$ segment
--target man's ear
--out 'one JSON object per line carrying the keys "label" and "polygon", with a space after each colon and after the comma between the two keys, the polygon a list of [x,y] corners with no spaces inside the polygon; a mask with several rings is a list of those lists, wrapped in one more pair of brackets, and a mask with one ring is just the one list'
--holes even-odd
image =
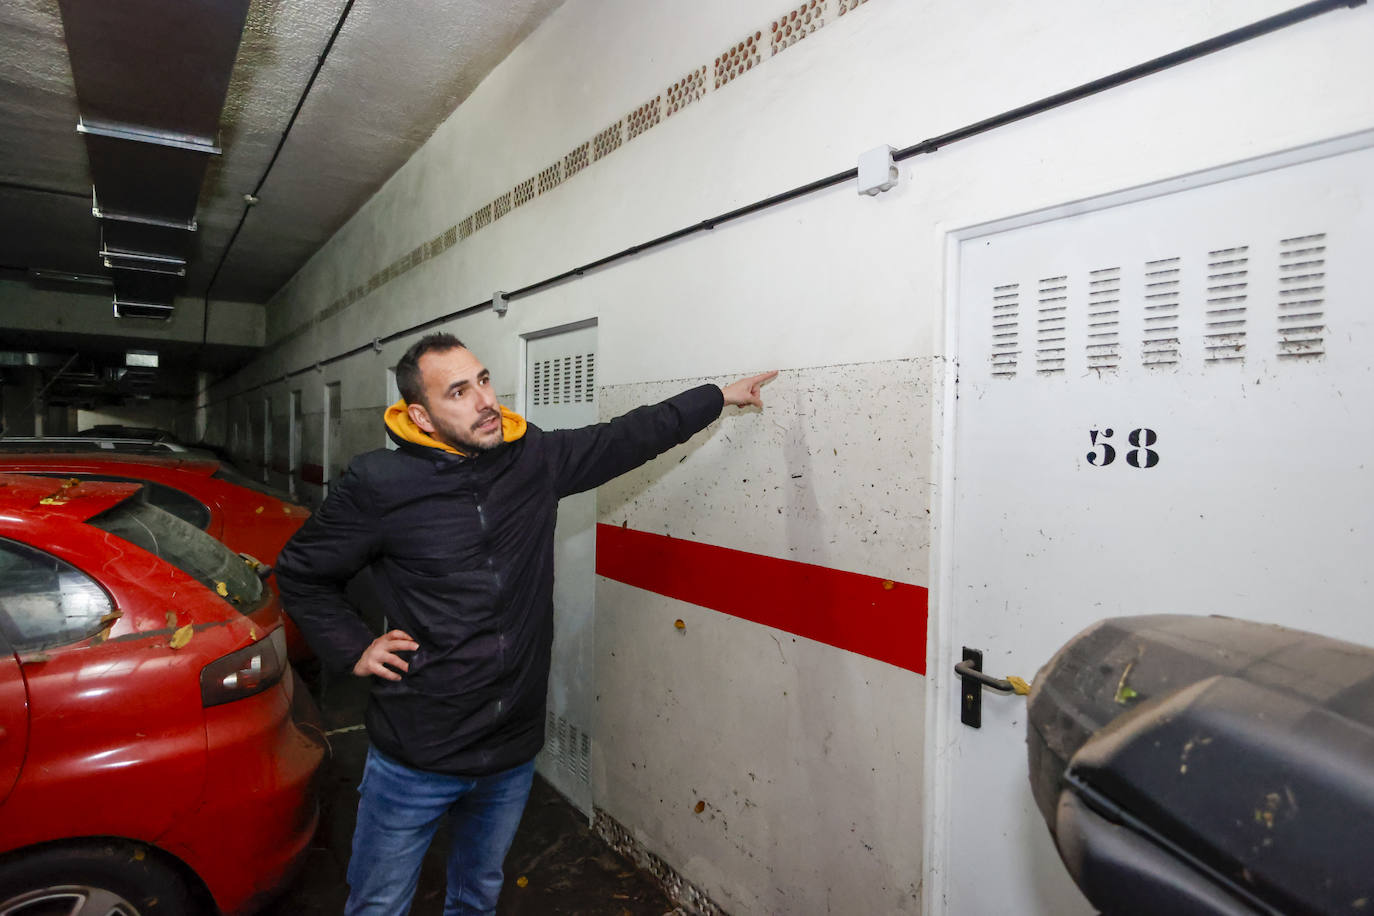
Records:
{"label": "man's ear", "polygon": [[406,409],[408,415],[418,428],[429,435],[435,433],[435,428],[424,406],[418,403],[408,403]]}

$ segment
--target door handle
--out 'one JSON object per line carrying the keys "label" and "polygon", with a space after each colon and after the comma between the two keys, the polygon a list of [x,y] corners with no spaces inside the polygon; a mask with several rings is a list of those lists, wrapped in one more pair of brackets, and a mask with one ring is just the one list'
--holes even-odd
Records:
{"label": "door handle", "polygon": [[956,674],[965,679],[972,679],[982,685],[998,693],[1006,695],[1014,694],[1016,691],[1013,685],[1009,680],[995,678],[974,666],[979,663],[967,658],[954,666]]}
{"label": "door handle", "polygon": [[961,682],[960,715],[961,723],[972,728],[981,728],[982,691],[984,687],[1002,695],[1025,695],[1029,693],[1029,684],[1018,677],[996,678],[982,671],[983,656],[982,651],[963,647],[963,660],[955,665],[954,670]]}

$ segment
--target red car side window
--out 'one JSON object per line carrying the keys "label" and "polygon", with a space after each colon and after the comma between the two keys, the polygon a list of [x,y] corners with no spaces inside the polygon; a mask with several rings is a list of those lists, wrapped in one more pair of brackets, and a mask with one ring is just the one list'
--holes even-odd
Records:
{"label": "red car side window", "polygon": [[0,627],[17,652],[79,641],[99,632],[102,618],[113,610],[111,600],[97,584],[82,572],[57,558],[17,542],[0,539]]}

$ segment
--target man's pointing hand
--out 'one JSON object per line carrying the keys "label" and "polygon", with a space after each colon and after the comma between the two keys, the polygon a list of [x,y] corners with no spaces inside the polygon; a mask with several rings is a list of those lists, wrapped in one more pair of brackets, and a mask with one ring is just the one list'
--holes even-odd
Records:
{"label": "man's pointing hand", "polygon": [[722,388],[725,405],[742,406],[756,406],[762,409],[761,389],[762,385],[779,375],[777,369],[754,376],[742,379]]}

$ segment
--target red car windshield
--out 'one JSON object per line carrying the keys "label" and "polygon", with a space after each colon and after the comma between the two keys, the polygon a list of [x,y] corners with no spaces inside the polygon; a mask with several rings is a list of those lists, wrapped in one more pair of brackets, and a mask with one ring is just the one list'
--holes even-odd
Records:
{"label": "red car windshield", "polygon": [[156,507],[132,498],[88,520],[92,525],[130,542],[172,564],[214,591],[239,611],[245,613],[257,607],[264,595],[263,583],[246,561],[209,535],[190,524]]}

